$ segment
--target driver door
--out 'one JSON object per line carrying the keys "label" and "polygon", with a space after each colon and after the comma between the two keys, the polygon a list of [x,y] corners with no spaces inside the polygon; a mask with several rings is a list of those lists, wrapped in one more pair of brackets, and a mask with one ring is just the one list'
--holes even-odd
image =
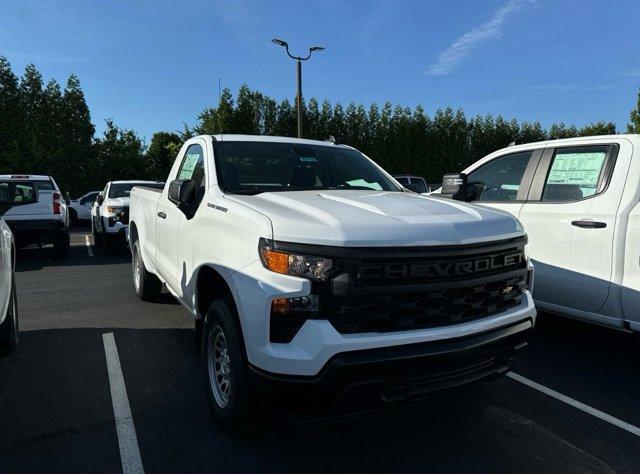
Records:
{"label": "driver door", "polygon": [[[167,284],[178,296],[183,297],[185,287],[187,282],[186,277],[187,263],[178,248],[179,242],[179,234],[187,218],[184,211],[169,199],[168,192],[170,186],[166,185],[159,200],[155,218],[156,224],[156,266]],[[176,179],[198,179],[200,183],[204,178],[204,156],[203,145],[196,143],[189,146],[182,158],[180,166],[175,176],[171,176],[169,182]]]}
{"label": "driver door", "polygon": [[543,148],[516,152],[496,157],[467,173],[469,186],[473,186],[476,190],[474,198],[471,202],[506,211],[518,218],[526,199],[534,174],[543,152]]}

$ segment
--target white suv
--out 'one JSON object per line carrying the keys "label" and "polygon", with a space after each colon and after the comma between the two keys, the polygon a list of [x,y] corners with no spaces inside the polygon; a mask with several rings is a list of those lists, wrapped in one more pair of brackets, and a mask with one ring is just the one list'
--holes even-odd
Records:
{"label": "white suv", "polygon": [[129,180],[131,181],[111,181],[107,183],[103,191],[98,194],[91,208],[91,221],[93,238],[96,246],[103,246],[107,248],[116,243],[125,244],[128,240],[129,209],[130,193],[132,188],[137,185],[153,185],[157,183],[153,181]]}

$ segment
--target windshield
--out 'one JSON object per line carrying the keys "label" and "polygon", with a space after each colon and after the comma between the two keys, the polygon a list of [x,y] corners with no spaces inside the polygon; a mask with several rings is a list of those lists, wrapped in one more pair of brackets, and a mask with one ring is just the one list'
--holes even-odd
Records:
{"label": "windshield", "polygon": [[217,163],[220,185],[224,190],[232,193],[253,194],[264,192],[331,189],[356,189],[390,191],[402,191],[361,153],[353,149],[329,146],[288,143],[240,142],[218,142],[218,157]]}
{"label": "windshield", "polygon": [[121,198],[130,196],[131,190],[134,186],[139,186],[145,184],[136,182],[134,183],[112,183],[109,188],[108,198]]}
{"label": "windshield", "polygon": [[32,182],[25,182],[5,181],[0,183],[0,204],[9,204],[14,205],[36,202],[36,192]]}

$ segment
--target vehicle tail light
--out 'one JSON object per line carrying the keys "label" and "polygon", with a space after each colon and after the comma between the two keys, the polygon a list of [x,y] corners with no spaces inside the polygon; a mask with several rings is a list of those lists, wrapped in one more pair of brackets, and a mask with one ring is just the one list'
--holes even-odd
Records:
{"label": "vehicle tail light", "polygon": [[61,194],[57,192],[53,192],[53,213],[56,214],[61,214]]}

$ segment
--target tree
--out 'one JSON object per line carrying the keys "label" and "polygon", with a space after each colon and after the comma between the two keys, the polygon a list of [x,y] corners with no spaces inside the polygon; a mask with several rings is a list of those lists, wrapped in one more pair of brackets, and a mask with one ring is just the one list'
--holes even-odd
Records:
{"label": "tree", "polygon": [[106,123],[107,127],[102,137],[95,141],[96,153],[99,174],[96,178],[98,183],[105,183],[112,180],[139,179],[147,177],[149,167],[144,155],[144,146],[142,140],[131,130],[121,129],[115,125],[112,119],[108,119]]}
{"label": "tree", "polygon": [[640,88],[638,92],[636,107],[630,112],[630,121],[627,127],[627,132],[630,133],[640,134]]}
{"label": "tree", "polygon": [[10,163],[14,163],[18,162],[20,154],[20,134],[22,119],[18,78],[13,72],[9,63],[5,57],[0,56],[0,172],[11,172]]}
{"label": "tree", "polygon": [[581,128],[578,132],[580,136],[611,135],[616,134],[616,125],[612,122],[595,122],[597,123],[592,123]]}
{"label": "tree", "polygon": [[177,133],[163,132],[157,132],[153,134],[149,147],[146,151],[146,160],[150,168],[150,173],[156,180],[165,180],[167,177],[176,157],[182,143],[181,137]]}

